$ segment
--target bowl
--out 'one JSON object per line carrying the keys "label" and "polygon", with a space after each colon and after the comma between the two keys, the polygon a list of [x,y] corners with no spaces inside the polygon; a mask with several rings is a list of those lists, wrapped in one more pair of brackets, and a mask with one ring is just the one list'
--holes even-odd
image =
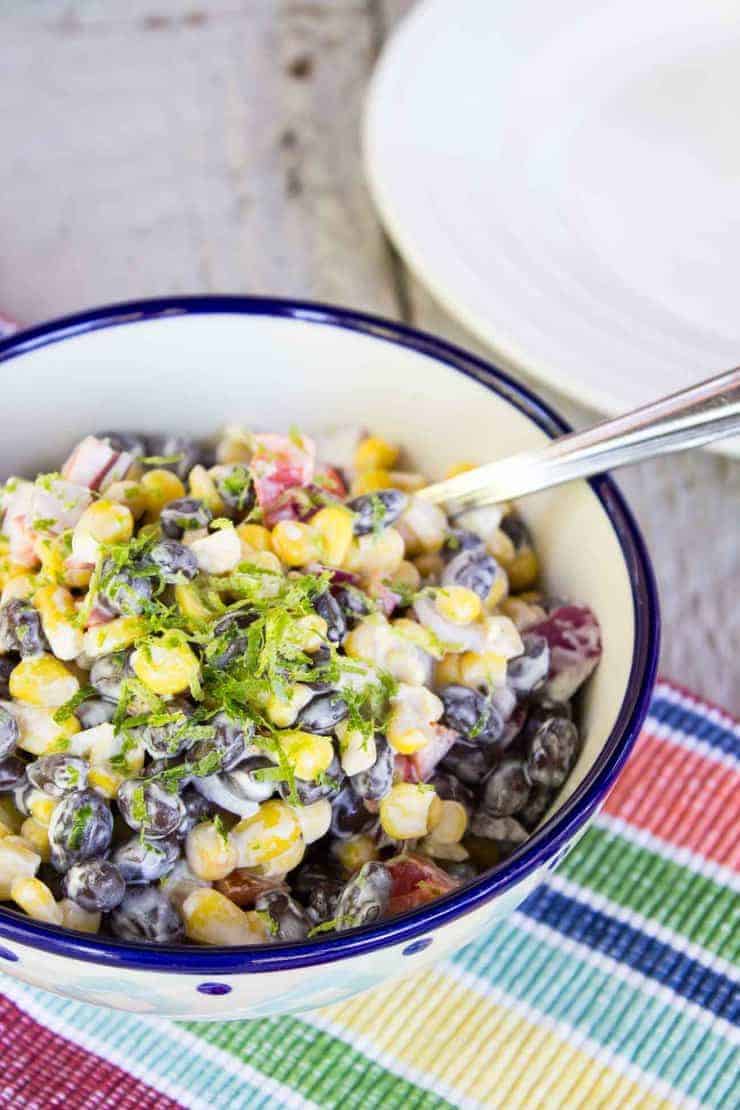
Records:
{"label": "bowl", "polygon": [[[435,478],[461,458],[484,461],[540,443],[568,429],[562,420],[536,396],[491,365],[430,335],[372,316],[319,304],[242,297],[184,297],[143,301],[98,308],[27,330],[0,343],[5,382],[0,475],[54,469],[76,439],[101,427],[211,435],[226,422],[279,430],[295,424],[308,431],[357,422],[405,445],[418,468]],[[304,943],[242,948],[156,947],[93,937],[38,923],[10,910],[0,910],[0,969],[21,980],[90,1003],[138,1012],[216,1020],[263,1016],[323,1006],[440,960],[506,916],[546,877],[585,831],[628,756],[646,714],[655,674],[659,635],[658,603],[650,562],[637,526],[612,480],[599,476],[527,498],[521,508],[542,553],[547,589],[591,604],[602,624],[604,653],[581,699],[583,751],[554,808],[528,842],[503,863],[457,892],[385,922]]]}

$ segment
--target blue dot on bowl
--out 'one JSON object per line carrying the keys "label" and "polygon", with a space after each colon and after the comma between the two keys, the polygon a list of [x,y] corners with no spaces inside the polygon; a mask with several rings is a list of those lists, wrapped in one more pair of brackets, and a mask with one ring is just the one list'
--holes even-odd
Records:
{"label": "blue dot on bowl", "polygon": [[197,988],[198,992],[208,995],[224,995],[230,993],[233,988],[225,983],[209,982],[198,984]]}
{"label": "blue dot on bowl", "polygon": [[405,956],[413,955],[424,950],[430,946],[432,942],[432,937],[426,937],[415,941],[406,946],[401,953]]}
{"label": "blue dot on bowl", "polygon": [[5,948],[0,946],[0,958],[13,962],[18,962],[19,958],[16,954],[9,950]]}

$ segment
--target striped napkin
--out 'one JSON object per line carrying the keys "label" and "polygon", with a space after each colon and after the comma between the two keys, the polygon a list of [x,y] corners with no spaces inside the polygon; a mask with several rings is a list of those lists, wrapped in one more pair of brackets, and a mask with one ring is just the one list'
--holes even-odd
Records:
{"label": "striped napkin", "polygon": [[507,921],[439,967],[310,1015],[215,1024],[136,1017],[61,999],[0,976],[0,1107],[157,1110],[173,1107],[262,1107],[379,1108],[496,1107],[504,1110],[703,1107],[740,1108],[738,965],[740,961],[740,724],[665,680],[658,685],[644,730],[600,817],[559,868]]}

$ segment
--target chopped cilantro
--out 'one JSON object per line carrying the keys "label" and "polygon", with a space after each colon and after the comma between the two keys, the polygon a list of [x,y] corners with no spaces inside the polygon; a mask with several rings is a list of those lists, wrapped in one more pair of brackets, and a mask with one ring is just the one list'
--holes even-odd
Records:
{"label": "chopped cilantro", "polygon": [[86,828],[89,821],[92,816],[92,807],[88,802],[77,810],[74,816],[72,827],[69,834],[67,842],[70,849],[75,850],[79,848],[82,844]]}
{"label": "chopped cilantro", "polygon": [[269,910],[264,909],[255,911],[256,915],[261,919],[267,931],[270,935],[275,936],[278,934],[278,925],[271,915]]}
{"label": "chopped cilantro", "polygon": [[183,461],[185,457],[184,453],[179,453],[166,456],[159,456],[155,455],[142,457],[139,461],[143,464],[149,466],[158,466],[173,465]]}
{"label": "chopped cilantro", "polygon": [[56,525],[58,523],[56,518],[50,517],[45,518],[35,518],[32,523],[33,529],[38,532],[44,532],[51,531]]}
{"label": "chopped cilantro", "polygon": [[131,807],[131,814],[134,821],[138,824],[143,826],[147,819],[148,814],[144,789],[143,784],[134,789],[132,796]]}
{"label": "chopped cilantro", "polygon": [[224,847],[226,847],[228,843],[228,832],[219,813],[215,815],[214,822],[214,828]]}
{"label": "chopped cilantro", "polygon": [[79,690],[66,702],[62,705],[54,712],[53,717],[54,722],[58,724],[62,724],[73,716],[77,708],[87,700],[98,695],[94,687],[88,685]]}

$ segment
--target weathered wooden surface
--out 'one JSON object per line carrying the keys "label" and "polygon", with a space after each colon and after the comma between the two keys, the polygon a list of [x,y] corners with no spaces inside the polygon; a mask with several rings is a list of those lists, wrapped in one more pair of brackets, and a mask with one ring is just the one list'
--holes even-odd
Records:
{"label": "weathered wooden surface", "polygon": [[[411,0],[118,0],[0,0],[0,77],[3,159],[0,175],[0,308],[28,323],[94,303],[172,292],[268,292],[335,301],[405,319],[477,350],[481,349],[410,276],[386,242],[365,189],[358,133],[364,93],[377,51]],[[643,465],[619,477],[650,544],[659,578],[664,612],[663,671],[726,706],[740,709],[740,636],[737,619],[740,466],[706,453]],[[555,400],[577,425],[591,418],[586,411]]]}

